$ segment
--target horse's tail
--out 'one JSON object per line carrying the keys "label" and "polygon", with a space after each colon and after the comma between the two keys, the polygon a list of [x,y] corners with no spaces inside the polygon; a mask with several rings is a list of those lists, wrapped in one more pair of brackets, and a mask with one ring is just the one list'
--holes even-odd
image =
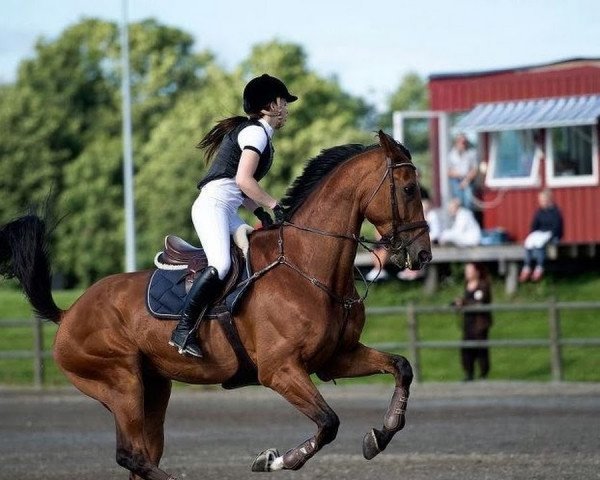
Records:
{"label": "horse's tail", "polygon": [[39,317],[59,323],[63,312],[56,304],[51,294],[51,277],[49,261],[47,250],[47,238],[44,220],[33,214],[29,214],[18,218],[0,227],[0,276],[17,279],[30,302],[35,312]]}

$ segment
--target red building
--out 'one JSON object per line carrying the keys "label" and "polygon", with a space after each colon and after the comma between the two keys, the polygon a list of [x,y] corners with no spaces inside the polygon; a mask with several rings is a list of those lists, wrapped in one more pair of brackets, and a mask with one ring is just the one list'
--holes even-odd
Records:
{"label": "red building", "polygon": [[562,210],[565,222],[564,243],[600,244],[600,184],[599,173],[600,59],[572,59],[549,64],[492,71],[433,75],[429,77],[430,112],[398,112],[395,116],[395,135],[401,139],[404,118],[431,118],[431,141],[434,171],[432,190],[441,204],[448,199],[446,165],[451,133],[465,132],[477,142],[480,165],[480,203],[484,228],[504,228],[514,241],[522,241],[527,234],[532,216],[537,206],[537,194],[541,188],[552,188],[555,201]]}

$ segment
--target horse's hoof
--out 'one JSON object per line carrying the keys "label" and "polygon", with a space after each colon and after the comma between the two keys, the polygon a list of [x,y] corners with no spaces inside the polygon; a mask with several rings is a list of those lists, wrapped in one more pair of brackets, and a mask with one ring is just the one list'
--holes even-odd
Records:
{"label": "horse's hoof", "polygon": [[363,441],[362,450],[363,448],[363,455],[365,459],[369,460],[373,458],[381,452],[382,450],[379,445],[377,433],[379,433],[376,429],[372,429],[371,431],[364,436]]}
{"label": "horse's hoof", "polygon": [[253,463],[251,468],[253,472],[268,472],[274,470],[272,467],[273,463],[280,455],[277,449],[267,449],[259,454]]}

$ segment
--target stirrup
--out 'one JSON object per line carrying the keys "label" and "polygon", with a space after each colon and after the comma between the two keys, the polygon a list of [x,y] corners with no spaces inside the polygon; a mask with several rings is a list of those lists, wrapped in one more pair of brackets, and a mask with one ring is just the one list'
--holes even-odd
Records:
{"label": "stirrup", "polygon": [[183,355],[187,355],[192,356],[196,358],[203,358],[203,353],[199,345],[190,345],[187,341],[186,344],[183,350],[179,349],[178,350],[179,353]]}
{"label": "stirrup", "polygon": [[203,358],[203,354],[201,349],[200,349],[199,345],[193,346],[190,345],[187,338],[186,339],[183,346],[182,346],[177,343],[172,339],[168,342],[170,346],[177,348],[179,355],[188,355],[193,356],[197,358]]}
{"label": "stirrup", "polygon": [[198,358],[202,358],[203,354],[197,342],[193,343],[196,340],[193,335],[197,329],[197,324],[190,330],[186,331],[178,331],[176,327],[172,333],[168,343],[172,346],[178,349],[178,353],[182,355],[187,354]]}
{"label": "stirrup", "polygon": [[[209,307],[205,306],[201,311],[193,327],[185,333],[185,336],[182,342],[178,342],[174,337],[177,336],[177,329],[180,324],[178,324],[173,331],[168,344],[178,349],[178,353],[182,355],[188,354],[197,358],[203,358],[203,353],[198,342],[194,336],[194,334],[198,329]],[[191,341],[193,345],[189,345]]]}

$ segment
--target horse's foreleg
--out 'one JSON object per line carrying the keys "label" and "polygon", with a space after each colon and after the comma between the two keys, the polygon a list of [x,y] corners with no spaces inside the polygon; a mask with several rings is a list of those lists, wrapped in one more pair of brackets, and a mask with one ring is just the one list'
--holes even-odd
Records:
{"label": "horse's foreleg", "polygon": [[396,385],[390,404],[384,418],[382,430],[373,429],[363,438],[363,454],[366,459],[371,459],[385,449],[395,434],[405,426],[405,416],[410,386],[413,376],[412,369],[407,359],[401,356],[378,351],[360,344],[351,351],[339,353],[333,360],[317,373],[320,378],[324,380],[365,376],[380,373],[389,373],[394,376]]}
{"label": "horse's foreleg", "polygon": [[333,441],[336,437],[339,425],[338,417],[325,401],[311,380],[308,374],[299,366],[291,366],[287,365],[279,368],[266,377],[261,376],[261,383],[277,392],[315,423],[318,428],[316,435],[294,448],[281,455],[275,450],[268,450],[260,454],[252,465],[252,471],[269,471],[285,469],[290,470],[296,470],[300,468],[325,445]]}

